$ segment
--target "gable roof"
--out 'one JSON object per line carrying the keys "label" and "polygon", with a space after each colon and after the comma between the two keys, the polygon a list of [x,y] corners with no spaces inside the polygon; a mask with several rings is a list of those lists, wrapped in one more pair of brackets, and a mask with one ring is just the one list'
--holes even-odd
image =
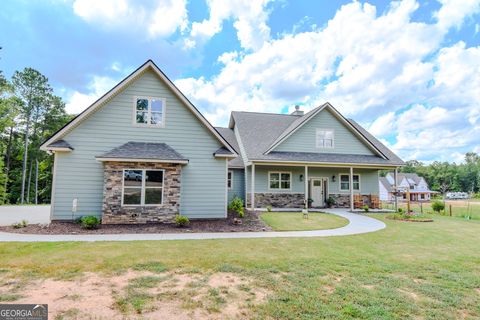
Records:
{"label": "gable roof", "polygon": [[236,156],[237,154],[234,149],[216,130],[197,109],[173,83],[160,69],[153,61],[149,59],[142,65],[121,81],[114,87],[97,100],[81,113],[69,122],[55,133],[40,146],[40,149],[45,151],[49,150],[48,146],[56,141],[61,139],[89,116],[96,112],[99,108],[103,106],[119,93],[123,89],[147,70],[152,70],[172,91],[198,119],[218,140],[223,146]]}
{"label": "gable roof", "polygon": [[389,183],[388,179],[385,177],[379,177],[379,181],[384,187],[387,191],[388,192],[392,192],[394,191],[393,186],[393,185]]}
{"label": "gable roof", "polygon": [[303,116],[299,117],[288,126],[269,147],[265,152],[266,155],[309,121],[315,117],[319,113],[323,110],[328,109],[339,120],[348,128],[359,138],[376,153],[383,158],[387,157],[373,144],[369,140],[365,138],[363,134],[337,111],[330,103],[327,102],[322,105],[312,110]]}
{"label": "gable roof", "polygon": [[229,126],[238,132],[239,138],[238,144],[242,145],[244,150],[241,150],[244,162],[257,161],[307,162],[336,163],[366,164],[392,166],[400,166],[405,163],[377,139],[366,130],[353,120],[349,120],[342,117],[343,120],[357,136],[370,145],[377,155],[369,156],[354,154],[340,154],[297,152],[290,152],[268,151],[273,146],[282,139],[279,137],[286,137],[297,128],[301,125],[305,123],[321,110],[328,105],[333,111],[339,113],[329,104],[325,104],[302,116],[282,114],[261,113],[255,112],[232,112]]}
{"label": "gable roof", "polygon": [[134,142],[130,141],[103,154],[95,157],[98,161],[140,161],[138,160],[146,161],[156,161],[172,163],[188,163],[188,159],[183,156],[167,144],[163,143]]}

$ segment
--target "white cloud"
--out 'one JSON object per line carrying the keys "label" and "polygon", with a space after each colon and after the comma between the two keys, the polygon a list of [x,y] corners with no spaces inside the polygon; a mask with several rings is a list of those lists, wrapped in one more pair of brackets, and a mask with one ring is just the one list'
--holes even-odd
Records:
{"label": "white cloud", "polygon": [[442,5],[441,9],[434,15],[438,20],[438,26],[443,29],[448,29],[452,27],[458,28],[462,25],[465,18],[472,15],[480,10],[480,0],[464,0],[460,1],[456,0],[438,0]]}
{"label": "white cloud", "polygon": [[87,87],[89,91],[88,93],[82,93],[78,91],[73,91],[66,95],[67,97],[66,111],[70,114],[77,114],[83,111],[99,98],[107,92],[117,84],[119,80],[104,76],[93,76],[91,81]]}
{"label": "white cloud", "polygon": [[[293,34],[285,34],[279,39],[265,41],[259,46],[254,46],[254,51],[226,52],[217,60],[224,65],[220,72],[210,79],[200,78],[178,79],[176,83],[198,106],[205,110],[207,118],[216,124],[226,124],[231,110],[278,112],[280,108],[300,103],[308,109],[328,100],[344,114],[353,116],[370,127],[373,132],[381,138],[395,136],[392,146],[403,158],[428,159],[432,157],[447,158],[456,150],[473,145],[472,131],[479,135],[480,101],[480,59],[478,55],[480,47],[468,48],[462,42],[447,48],[441,48],[444,37],[450,28],[460,26],[465,18],[480,10],[476,2],[469,2],[453,10],[451,2],[446,2],[436,15],[437,21],[429,24],[410,20],[419,4],[413,0],[405,0],[392,3],[386,13],[377,16],[376,8],[368,3],[355,2],[342,6],[323,29]],[[219,6],[217,13],[211,12],[210,19],[192,26],[192,35],[210,37],[221,29],[221,21],[230,15],[229,8]]]}
{"label": "white cloud", "polygon": [[237,31],[237,36],[242,47],[246,49],[258,49],[262,46],[264,42],[269,40],[270,36],[270,29],[266,23],[268,16],[266,10],[266,6],[272,0],[261,0],[257,1],[241,0],[234,0],[230,1],[220,0],[207,0],[210,14],[209,19],[206,19],[201,22],[193,22],[191,29],[191,38],[186,40],[185,44],[187,48],[191,48],[195,46],[197,42],[204,42],[209,39],[222,30],[222,25],[225,20],[234,19],[234,27]]}
{"label": "white cloud", "polygon": [[186,5],[186,0],[159,0],[151,1],[146,5],[139,5],[137,1],[127,0],[75,0],[73,4],[74,13],[89,23],[96,24],[108,29],[136,30],[142,32],[147,31],[148,35],[152,37],[167,37],[172,34],[178,29],[185,30],[188,23]]}

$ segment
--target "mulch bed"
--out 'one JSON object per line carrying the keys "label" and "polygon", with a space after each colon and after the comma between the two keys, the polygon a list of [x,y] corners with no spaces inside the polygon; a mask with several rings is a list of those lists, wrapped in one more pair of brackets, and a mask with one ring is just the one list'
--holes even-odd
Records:
{"label": "mulch bed", "polygon": [[213,232],[222,232],[271,231],[271,228],[264,223],[259,217],[259,213],[247,211],[244,218],[242,219],[242,224],[234,224],[235,215],[229,213],[227,219],[219,219],[191,220],[189,227],[180,228],[173,224],[163,224],[125,225],[101,225],[95,230],[86,230],[81,228],[80,225],[72,222],[53,222],[47,225],[31,224],[23,228],[16,229],[11,226],[0,226],[0,232],[5,232],[27,234],[119,234],[162,233],[178,233]]}

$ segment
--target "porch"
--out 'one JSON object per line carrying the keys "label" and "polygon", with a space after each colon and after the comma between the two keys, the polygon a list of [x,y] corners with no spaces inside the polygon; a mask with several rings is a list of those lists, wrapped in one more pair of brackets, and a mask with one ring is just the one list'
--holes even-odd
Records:
{"label": "porch", "polygon": [[253,163],[245,168],[245,176],[246,196],[245,202],[248,208],[256,210],[269,207],[287,209],[324,208],[329,206],[339,208],[359,209],[365,205],[376,209],[380,208],[378,174],[384,167],[361,165],[354,166],[317,164],[273,164]]}

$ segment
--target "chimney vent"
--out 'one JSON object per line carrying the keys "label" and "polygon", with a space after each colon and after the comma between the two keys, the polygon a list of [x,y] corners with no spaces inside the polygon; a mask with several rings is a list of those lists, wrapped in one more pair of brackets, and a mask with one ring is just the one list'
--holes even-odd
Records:
{"label": "chimney vent", "polygon": [[299,105],[295,105],[295,111],[291,113],[291,115],[302,116],[304,115],[304,111],[300,110],[300,106]]}

